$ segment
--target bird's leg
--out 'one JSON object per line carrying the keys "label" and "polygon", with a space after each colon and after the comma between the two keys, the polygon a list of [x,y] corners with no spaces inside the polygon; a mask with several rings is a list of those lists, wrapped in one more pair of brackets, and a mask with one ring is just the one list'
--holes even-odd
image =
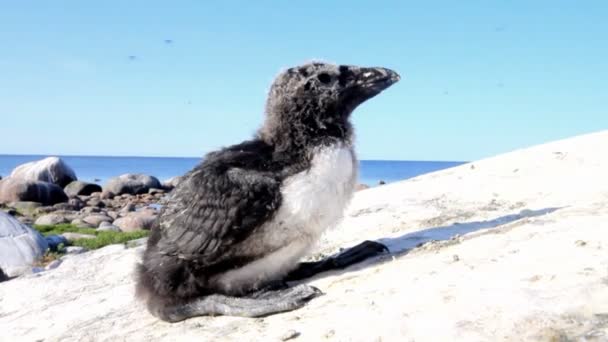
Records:
{"label": "bird's leg", "polygon": [[342,269],[383,253],[388,252],[388,248],[383,244],[373,241],[367,240],[342,252],[319,261],[313,262],[303,262],[299,264],[297,268],[288,274],[284,280],[289,281],[295,281],[304,279],[329,270]]}
{"label": "bird's leg", "polygon": [[213,316],[220,315],[250,317],[260,317],[278,313],[295,310],[303,306],[310,300],[322,294],[320,290],[314,287],[302,284],[289,288],[284,288],[277,290],[268,290],[243,297],[234,297],[217,294],[210,295],[195,299],[186,304],[169,306],[163,308],[158,314],[161,319],[170,322],[177,322],[190,318],[200,316]]}

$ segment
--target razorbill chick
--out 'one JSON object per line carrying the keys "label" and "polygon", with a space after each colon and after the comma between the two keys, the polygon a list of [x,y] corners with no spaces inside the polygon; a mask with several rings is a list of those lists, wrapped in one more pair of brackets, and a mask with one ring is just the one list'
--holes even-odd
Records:
{"label": "razorbill chick", "polygon": [[298,263],[324,231],[338,223],[355,189],[358,165],[353,146],[353,129],[349,120],[351,113],[359,105],[400,80],[398,73],[385,68],[310,63],[288,69],[277,76],[270,89],[266,105],[265,121],[253,139],[208,154],[201,163],[188,173],[167,199],[148,240],[142,263],[137,266],[137,295],[145,301],[150,312],[163,320],[173,322],[204,315],[224,315],[256,317],[297,309],[322,292],[305,284],[288,287],[284,281],[299,279],[333,268],[342,268],[383,251],[385,247],[379,243],[367,241],[339,255],[319,262]]}

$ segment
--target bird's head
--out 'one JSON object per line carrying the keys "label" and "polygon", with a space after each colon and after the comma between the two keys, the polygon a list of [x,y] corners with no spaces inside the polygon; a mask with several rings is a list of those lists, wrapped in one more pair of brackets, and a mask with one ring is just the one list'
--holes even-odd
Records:
{"label": "bird's head", "polygon": [[270,88],[266,106],[266,121],[261,131],[262,136],[272,140],[273,135],[282,134],[286,130],[296,130],[307,136],[301,138],[320,136],[335,136],[343,139],[346,134],[350,134],[350,125],[348,121],[349,116],[359,105],[378,94],[398,81],[400,77],[396,72],[389,69],[378,67],[364,67],[345,65],[338,65],[314,62],[287,69],[278,75]]}

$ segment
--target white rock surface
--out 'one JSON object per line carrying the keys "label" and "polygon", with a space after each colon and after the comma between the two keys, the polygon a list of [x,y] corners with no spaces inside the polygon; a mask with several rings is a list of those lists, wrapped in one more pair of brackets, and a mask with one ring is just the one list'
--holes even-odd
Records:
{"label": "white rock surface", "polygon": [[133,269],[142,249],[113,246],[68,258],[55,270],[0,283],[0,330],[6,340],[85,341],[215,341],[270,341],[283,339],[289,331],[298,331],[297,341],[512,341],[608,340],[608,153],[608,131],[597,133],[522,150],[401,182],[358,192],[342,224],[324,236],[315,254],[327,254],[358,243],[365,239],[378,239],[390,246],[392,254],[342,271],[318,275],[309,282],[326,293],[300,310],[259,319],[227,317],[201,317],[174,324],[160,322],[148,314],[143,306],[133,299]]}
{"label": "white rock surface", "polygon": [[[2,211],[0,211],[0,268],[9,276],[16,276],[21,274],[30,272],[32,264],[42,256],[48,247],[47,243],[43,236],[36,231],[18,221],[18,220]],[[0,303],[0,312],[2,312],[2,306]]]}
{"label": "white rock surface", "polygon": [[11,177],[34,181],[42,181],[52,183],[63,187],[77,179],[76,175],[72,168],[66,164],[63,160],[57,157],[48,157],[41,160],[29,162],[16,167],[11,173]]}

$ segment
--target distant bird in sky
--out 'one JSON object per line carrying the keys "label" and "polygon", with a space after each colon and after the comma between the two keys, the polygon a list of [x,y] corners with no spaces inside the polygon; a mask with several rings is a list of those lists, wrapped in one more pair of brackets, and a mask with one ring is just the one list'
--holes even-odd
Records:
{"label": "distant bird in sky", "polygon": [[137,56],[133,55],[129,55],[128,58],[130,61],[133,61],[137,59]]}
{"label": "distant bird in sky", "polygon": [[166,39],[164,40],[165,44],[172,44],[173,42],[174,41],[170,39]]}

